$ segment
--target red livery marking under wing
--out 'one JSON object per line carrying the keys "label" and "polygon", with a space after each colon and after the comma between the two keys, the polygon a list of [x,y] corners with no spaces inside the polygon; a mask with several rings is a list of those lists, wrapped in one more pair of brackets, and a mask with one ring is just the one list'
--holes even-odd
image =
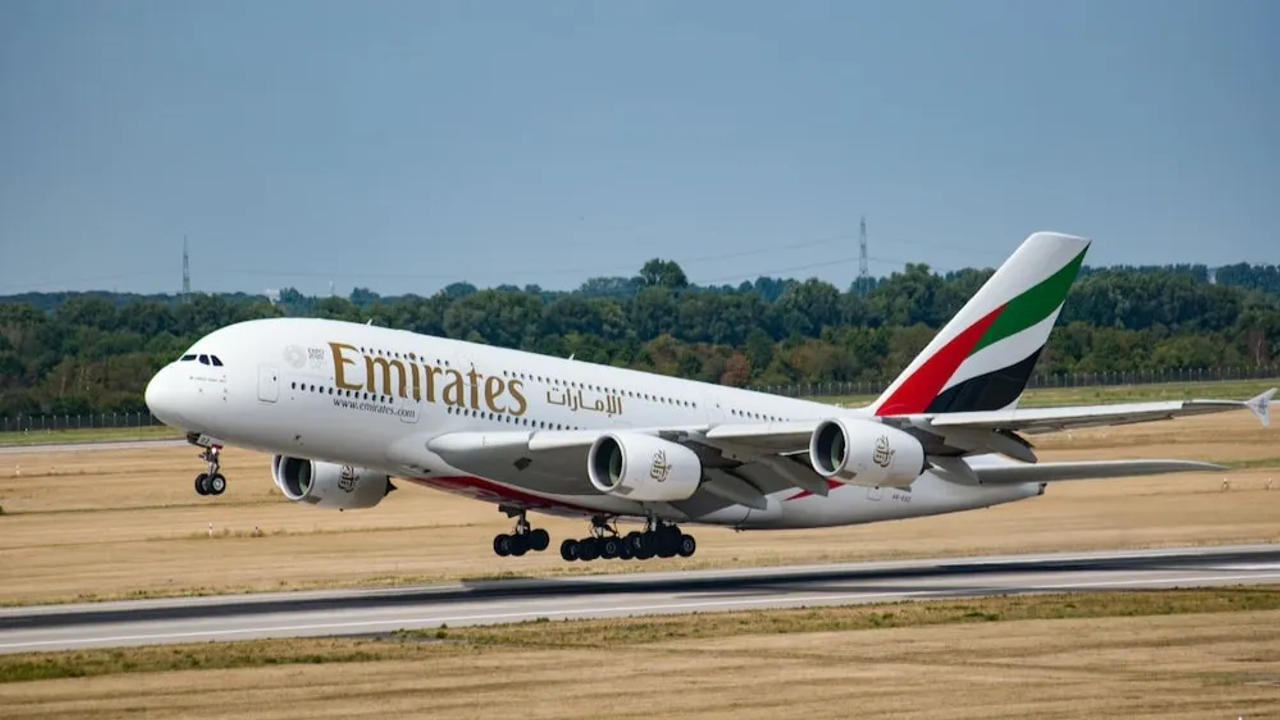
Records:
{"label": "red livery marking under wing", "polygon": [[575,504],[543,497],[474,476],[410,477],[416,483],[477,498],[498,501],[513,501],[518,504],[533,509],[557,509],[570,510],[586,514],[599,514],[600,511]]}

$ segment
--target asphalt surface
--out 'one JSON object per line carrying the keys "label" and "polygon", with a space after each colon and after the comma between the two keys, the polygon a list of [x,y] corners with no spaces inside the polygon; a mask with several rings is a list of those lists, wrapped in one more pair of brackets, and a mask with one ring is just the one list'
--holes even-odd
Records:
{"label": "asphalt surface", "polygon": [[0,609],[0,653],[255,638],[371,634],[409,628],[505,623],[536,619],[594,618],[983,596],[1001,594],[1280,583],[1280,544],[1129,552],[1039,555],[610,575],[553,579],[501,580],[434,584],[407,588],[252,594],[9,608]]}

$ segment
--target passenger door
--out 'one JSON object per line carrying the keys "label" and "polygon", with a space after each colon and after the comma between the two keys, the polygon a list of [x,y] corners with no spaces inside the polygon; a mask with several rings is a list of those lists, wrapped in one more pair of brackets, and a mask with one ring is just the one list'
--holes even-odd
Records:
{"label": "passenger door", "polygon": [[279,392],[279,376],[278,372],[274,366],[266,365],[260,365],[258,376],[258,399],[263,402],[273,403],[278,400]]}

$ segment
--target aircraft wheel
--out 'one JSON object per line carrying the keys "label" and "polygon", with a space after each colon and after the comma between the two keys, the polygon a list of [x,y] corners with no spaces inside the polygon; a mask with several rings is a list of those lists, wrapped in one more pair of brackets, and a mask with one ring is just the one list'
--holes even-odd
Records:
{"label": "aircraft wheel", "polygon": [[207,482],[208,493],[215,496],[223,494],[226,488],[227,484],[225,477],[220,473],[216,473],[208,477]]}
{"label": "aircraft wheel", "polygon": [[530,549],[540,552],[546,550],[550,542],[550,537],[548,532],[544,529],[539,528],[531,531],[528,536]]}
{"label": "aircraft wheel", "polygon": [[619,538],[613,537],[609,537],[597,541],[600,545],[600,557],[607,559],[611,559],[618,558],[621,553],[622,542]]}
{"label": "aircraft wheel", "polygon": [[517,557],[522,556],[530,549],[529,538],[523,534],[515,534],[510,536],[510,554]]}
{"label": "aircraft wheel", "polygon": [[678,535],[673,537],[674,533],[663,530],[657,533],[654,539],[655,551],[656,555],[663,558],[670,558],[675,556],[678,551]]}
{"label": "aircraft wheel", "polygon": [[679,543],[677,552],[682,557],[691,557],[696,551],[696,542],[693,536],[686,534],[682,534],[679,539]]}
{"label": "aircraft wheel", "polygon": [[578,558],[578,542],[572,539],[565,539],[560,546],[560,553],[563,559],[567,561],[572,561]]}
{"label": "aircraft wheel", "polygon": [[579,541],[578,546],[578,555],[579,559],[586,561],[594,560],[600,556],[600,548],[598,543],[595,538],[586,538]]}
{"label": "aircraft wheel", "polygon": [[499,556],[505,557],[511,553],[511,536],[504,534],[499,534],[494,537],[493,544],[493,551]]}
{"label": "aircraft wheel", "polygon": [[633,551],[634,558],[641,560],[647,560],[652,558],[655,554],[654,549],[652,544],[648,542],[642,542],[639,549]]}
{"label": "aircraft wheel", "polygon": [[635,555],[629,544],[624,540],[620,542],[618,558],[624,560],[629,560],[634,559]]}
{"label": "aircraft wheel", "polygon": [[637,531],[631,531],[623,539],[624,545],[628,547],[634,556],[642,547],[644,542],[644,533]]}
{"label": "aircraft wheel", "polygon": [[205,473],[200,473],[195,477],[194,486],[195,490],[198,494],[203,496],[209,494],[208,482],[209,476]]}

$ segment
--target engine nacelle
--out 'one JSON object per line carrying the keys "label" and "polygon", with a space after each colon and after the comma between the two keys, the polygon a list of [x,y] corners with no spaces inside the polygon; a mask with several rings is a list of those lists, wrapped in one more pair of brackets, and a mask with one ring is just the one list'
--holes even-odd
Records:
{"label": "engine nacelle", "polygon": [[588,454],[588,473],[592,485],[602,492],[631,500],[656,502],[685,500],[692,496],[698,488],[702,475],[701,461],[693,451],[683,446],[654,436],[639,433],[619,432],[604,434],[593,443]]}
{"label": "engine nacelle", "polygon": [[370,469],[293,457],[276,455],[273,459],[273,477],[277,486],[290,501],[311,503],[318,507],[344,509],[361,509],[374,507],[394,488],[388,476]]}
{"label": "engine nacelle", "polygon": [[923,447],[915,437],[901,430],[881,423],[853,418],[839,418],[821,422],[812,434],[809,451],[812,467],[823,477],[849,484],[868,486],[907,487],[923,472],[925,464]]}

